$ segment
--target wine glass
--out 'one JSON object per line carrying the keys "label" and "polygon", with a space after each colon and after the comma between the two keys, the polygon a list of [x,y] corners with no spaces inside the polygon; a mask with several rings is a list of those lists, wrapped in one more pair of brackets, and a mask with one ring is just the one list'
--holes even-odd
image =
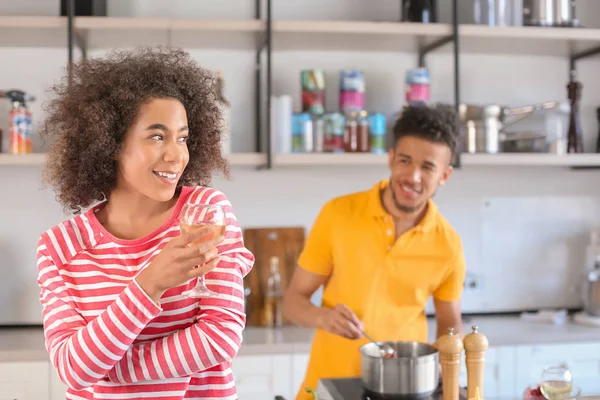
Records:
{"label": "wine glass", "polygon": [[[188,203],[183,206],[180,215],[180,229],[182,233],[193,232],[191,231],[208,227],[207,234],[199,239],[198,242],[209,240],[225,234],[226,225],[225,220],[225,212],[223,207],[219,205],[212,205],[194,204]],[[195,287],[182,293],[185,295],[194,298],[211,297],[215,297],[219,294],[211,290],[206,286],[204,276],[199,277]],[[194,245],[193,242],[187,246]]]}
{"label": "wine glass", "polygon": [[542,381],[540,385],[540,389],[545,398],[551,400],[564,400],[570,396],[572,389],[572,376],[570,371],[564,364],[559,366],[552,366],[544,368],[542,375]]}

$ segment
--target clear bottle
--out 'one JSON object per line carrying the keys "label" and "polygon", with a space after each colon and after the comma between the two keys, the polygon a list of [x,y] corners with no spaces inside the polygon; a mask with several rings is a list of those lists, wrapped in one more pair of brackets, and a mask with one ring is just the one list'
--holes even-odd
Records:
{"label": "clear bottle", "polygon": [[270,260],[270,272],[267,281],[267,286],[265,294],[265,305],[264,309],[265,325],[268,327],[279,327],[283,326],[283,318],[282,305],[283,291],[281,277],[279,269],[279,258],[274,256]]}

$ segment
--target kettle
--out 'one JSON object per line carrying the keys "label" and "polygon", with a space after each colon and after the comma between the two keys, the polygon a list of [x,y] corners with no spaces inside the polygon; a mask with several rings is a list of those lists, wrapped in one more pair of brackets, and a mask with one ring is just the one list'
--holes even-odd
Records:
{"label": "kettle", "polygon": [[584,310],[588,315],[600,317],[600,231],[593,231],[591,235],[591,240],[586,250],[586,270],[583,281],[582,299],[584,307]]}
{"label": "kettle", "polygon": [[582,294],[583,298],[584,311],[589,315],[593,316],[600,317],[600,256],[598,256],[595,261],[592,269],[588,270],[584,278]]}

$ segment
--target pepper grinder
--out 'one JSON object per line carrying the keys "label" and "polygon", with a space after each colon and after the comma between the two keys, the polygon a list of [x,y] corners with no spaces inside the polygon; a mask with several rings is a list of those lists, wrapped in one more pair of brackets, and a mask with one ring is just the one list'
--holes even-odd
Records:
{"label": "pepper grinder", "polygon": [[483,378],[485,359],[485,353],[489,347],[489,343],[487,337],[478,331],[478,326],[474,325],[471,332],[464,337],[464,344],[467,373],[467,395],[468,399],[473,399],[477,397],[483,398]]}
{"label": "pepper grinder", "polygon": [[596,153],[600,153],[600,107],[596,109],[596,113],[598,124],[599,133],[598,134],[596,148]]}
{"label": "pepper grinder", "polygon": [[459,335],[455,335],[454,328],[448,328],[448,334],[439,338],[437,342],[437,346],[439,353],[439,357],[442,370],[442,390],[443,400],[459,400],[459,380],[461,359],[463,348],[463,343]]}
{"label": "pepper grinder", "polygon": [[571,71],[571,78],[569,84],[567,85],[569,102],[570,102],[570,111],[568,133],[567,153],[583,153],[582,136],[582,130],[579,112],[579,104],[581,96],[582,84],[575,80],[575,71]]}

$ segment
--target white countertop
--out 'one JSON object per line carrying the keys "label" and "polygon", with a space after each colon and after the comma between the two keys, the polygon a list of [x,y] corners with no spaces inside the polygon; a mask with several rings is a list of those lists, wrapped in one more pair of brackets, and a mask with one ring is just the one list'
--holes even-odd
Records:
{"label": "white countertop", "polygon": [[[491,346],[505,346],[592,342],[600,343],[600,328],[577,325],[571,323],[558,326],[547,324],[523,321],[517,316],[478,316],[465,318],[465,331],[470,331],[470,325],[479,325],[479,331],[487,336]],[[313,332],[310,328],[286,327],[279,330],[247,327],[244,332],[244,339],[238,355],[309,353]],[[0,362],[48,360],[48,354],[45,348],[42,328],[0,328]],[[429,319],[429,341],[433,343],[435,335],[435,319]]]}

